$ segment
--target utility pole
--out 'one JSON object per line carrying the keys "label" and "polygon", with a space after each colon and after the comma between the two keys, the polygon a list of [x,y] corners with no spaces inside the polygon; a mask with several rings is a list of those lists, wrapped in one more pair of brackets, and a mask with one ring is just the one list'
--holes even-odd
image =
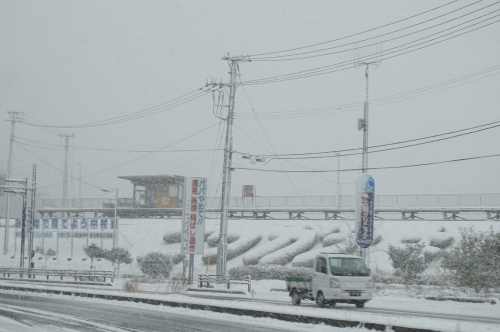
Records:
{"label": "utility pole", "polygon": [[24,268],[24,259],[25,249],[26,227],[26,211],[28,196],[28,179],[26,178],[24,182],[24,191],[22,195],[23,202],[22,205],[22,219],[21,230],[20,261],[20,268]]}
{"label": "utility pole", "polygon": [[33,263],[32,261],[33,257],[33,252],[34,230],[34,223],[36,208],[35,209],[36,203],[36,180],[37,164],[35,163],[33,164],[32,179],[31,206],[28,231],[29,229],[28,258],[28,268],[33,268]]}
{"label": "utility pole", "polygon": [[[64,162],[63,183],[63,198],[62,207],[65,208],[66,206],[68,195],[68,167],[69,145],[69,138],[72,137],[74,138],[74,134],[68,135],[70,134],[60,134],[59,136],[65,139],[65,158]],[[68,215],[68,213],[66,213],[66,218]]]}
{"label": "utility pole", "polygon": [[113,232],[113,248],[117,247],[118,245],[118,223],[117,214],[118,196],[118,187],[116,187],[115,190],[115,199],[114,212],[114,216],[115,222]]}
{"label": "utility pole", "polygon": [[225,277],[227,273],[227,237],[230,193],[232,160],[233,147],[232,132],[236,87],[237,89],[237,77],[239,69],[239,62],[251,61],[248,56],[230,56],[229,55],[223,57],[222,60],[227,60],[230,68],[230,84],[223,84],[229,87],[229,95],[228,114],[226,119],[227,123],[226,129],[227,128],[225,141],[223,173],[221,205],[221,216],[219,242],[217,252],[217,260],[216,275],[218,276]]}
{"label": "utility pole", "polygon": [[[13,151],[13,146],[15,139],[15,126],[16,122],[20,122],[24,121],[24,113],[12,111],[13,112],[8,112],[10,118],[6,121],[11,121],[11,129],[10,142],[8,162],[6,178],[9,179],[12,175]],[[8,254],[9,238],[10,216],[10,192],[7,192],[6,203],[6,220],[4,242],[4,255]]]}
{"label": "utility pole", "polygon": [[380,65],[380,61],[376,61],[372,62],[363,62],[358,65],[366,65],[365,71],[366,83],[366,100],[364,104],[364,117],[359,119],[358,120],[358,130],[363,130],[363,141],[362,164],[362,173],[366,173],[368,168],[368,139],[369,117],[369,94],[368,96],[369,88],[369,66],[371,65],[377,67]]}
{"label": "utility pole", "polygon": [[340,198],[341,200],[340,191],[340,155],[341,154],[337,153],[336,154],[338,158],[337,171],[337,207],[340,208],[340,203],[341,205]]}

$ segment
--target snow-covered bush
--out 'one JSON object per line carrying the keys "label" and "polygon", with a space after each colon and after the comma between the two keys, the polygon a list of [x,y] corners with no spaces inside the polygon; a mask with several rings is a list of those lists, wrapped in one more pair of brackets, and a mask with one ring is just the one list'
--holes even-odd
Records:
{"label": "snow-covered bush", "polygon": [[440,233],[437,232],[429,236],[429,245],[432,246],[437,247],[441,249],[445,249],[451,245],[453,243],[454,239],[451,235],[445,233],[439,232]]}
{"label": "snow-covered bush", "polygon": [[313,247],[316,242],[316,232],[314,231],[305,230],[301,232],[299,239],[292,244],[288,246],[269,254],[265,256],[259,260],[259,264],[285,265],[291,261],[294,257],[309,250]]}
{"label": "snow-covered bush", "polygon": [[442,250],[440,248],[432,246],[427,246],[423,249],[424,259],[426,263],[428,263],[432,262],[442,254]]}
{"label": "snow-covered bush", "polygon": [[242,256],[242,260],[244,265],[254,265],[258,264],[259,260],[266,255],[290,245],[298,239],[297,235],[286,234],[265,244],[249,252]]}
{"label": "snow-covered bush", "polygon": [[448,252],[443,254],[443,258],[440,265],[451,272],[452,279],[460,286],[473,288],[477,292],[484,290],[488,291],[491,288],[500,288],[500,253],[500,233],[494,233],[492,228],[487,232],[477,232],[471,228],[460,230],[461,236],[460,242],[456,245]]}
{"label": "snow-covered bush", "polygon": [[[170,256],[172,261],[172,264],[175,265],[181,262],[185,259],[185,255],[180,253],[177,251],[169,251],[164,253],[166,254],[164,255]],[[136,260],[140,267],[142,263],[145,255],[144,253],[144,255],[140,255],[136,257]]]}
{"label": "snow-covered bush", "polygon": [[167,243],[177,243],[181,242],[181,234],[180,230],[174,230],[176,231],[170,230],[172,231],[167,231],[163,236],[163,240]]}
{"label": "snow-covered bush", "polygon": [[[241,236],[238,240],[233,242],[227,246],[227,260],[232,259],[246,252],[255,246],[261,240],[262,236],[259,234],[250,234],[245,236]],[[202,261],[206,264],[208,263],[208,259],[210,256],[210,265],[217,263],[217,248],[212,248],[205,253],[202,257]]]}
{"label": "snow-covered bush", "polygon": [[143,273],[149,277],[155,279],[163,279],[168,278],[172,269],[172,257],[161,252],[150,252],[144,256],[141,260],[140,268]]}
{"label": "snow-covered bush", "polygon": [[422,239],[422,237],[417,235],[411,235],[407,236],[403,236],[401,240],[401,243],[419,243]]}
{"label": "snow-covered bush", "polygon": [[[219,233],[215,233],[215,232],[211,234],[211,235],[207,237],[206,241],[209,247],[217,247],[219,242]],[[227,243],[229,244],[236,241],[240,238],[241,235],[239,234],[233,233],[229,233],[227,236]]]}
{"label": "snow-covered bush", "polygon": [[325,237],[322,242],[322,246],[324,247],[328,247],[345,241],[347,239],[346,238],[345,234],[339,233],[334,233]]}
{"label": "snow-covered bush", "polygon": [[394,274],[403,278],[404,282],[406,283],[418,280],[426,268],[424,261],[422,252],[425,245],[416,243],[414,244],[406,244],[404,248],[396,248],[389,244],[388,251],[389,257],[392,262],[392,265],[395,271]]}
{"label": "snow-covered bush", "polygon": [[230,269],[228,273],[231,279],[242,279],[250,275],[253,280],[284,280],[288,276],[306,276],[312,274],[312,270],[310,269],[298,267],[288,267],[277,265],[251,265],[249,266],[241,266]]}
{"label": "snow-covered bush", "polygon": [[437,232],[445,232],[446,231],[444,226],[440,226],[436,231]]}

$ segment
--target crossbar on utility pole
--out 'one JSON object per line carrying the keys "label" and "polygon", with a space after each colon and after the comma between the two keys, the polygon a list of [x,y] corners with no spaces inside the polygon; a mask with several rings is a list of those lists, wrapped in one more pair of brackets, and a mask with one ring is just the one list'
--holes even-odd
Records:
{"label": "crossbar on utility pole", "polygon": [[221,205],[221,216],[219,242],[217,252],[217,263],[216,272],[217,276],[226,276],[227,272],[227,238],[229,207],[230,190],[231,182],[231,173],[233,146],[232,133],[233,118],[234,114],[235,96],[237,86],[238,64],[240,62],[250,61],[249,56],[231,56],[227,55],[221,59],[228,61],[230,69],[230,84],[223,84],[229,87],[229,95],[228,114],[226,119],[227,123],[226,129],[227,128],[225,141],[223,173]]}

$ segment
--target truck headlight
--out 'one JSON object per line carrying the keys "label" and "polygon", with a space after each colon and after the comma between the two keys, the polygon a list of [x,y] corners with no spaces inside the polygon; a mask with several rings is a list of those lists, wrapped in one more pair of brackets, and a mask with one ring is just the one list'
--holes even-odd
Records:
{"label": "truck headlight", "polygon": [[340,288],[341,286],[341,285],[338,279],[334,278],[331,278],[330,281],[330,287],[333,288]]}

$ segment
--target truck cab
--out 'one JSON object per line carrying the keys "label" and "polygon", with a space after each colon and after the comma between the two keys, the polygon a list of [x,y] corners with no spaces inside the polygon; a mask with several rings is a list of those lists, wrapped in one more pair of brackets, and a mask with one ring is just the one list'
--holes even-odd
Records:
{"label": "truck cab", "polygon": [[314,298],[319,306],[332,305],[336,303],[348,303],[355,304],[358,308],[362,308],[366,302],[372,299],[373,291],[373,282],[370,269],[367,268],[362,258],[358,256],[335,253],[320,253],[315,258],[313,270],[313,276],[311,284],[311,294]]}

